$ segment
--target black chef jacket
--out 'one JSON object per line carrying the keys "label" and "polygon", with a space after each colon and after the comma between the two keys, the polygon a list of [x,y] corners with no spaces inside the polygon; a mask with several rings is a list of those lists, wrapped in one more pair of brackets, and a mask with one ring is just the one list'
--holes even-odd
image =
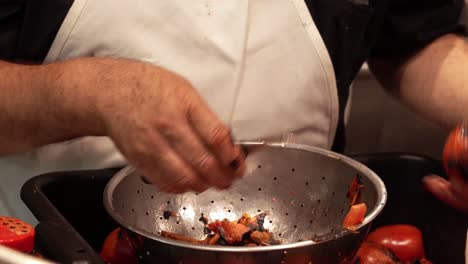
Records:
{"label": "black chef jacket", "polygon": [[[338,90],[340,118],[333,150],[342,152],[345,144],[344,124],[343,120],[345,104],[348,97],[350,84],[356,76],[365,60],[369,58],[401,57],[419,49],[436,38],[448,33],[461,33],[463,29],[459,22],[464,0],[305,0],[308,7],[329,52],[334,66]],[[45,57],[57,32],[74,0],[0,0],[0,59],[40,63]]]}

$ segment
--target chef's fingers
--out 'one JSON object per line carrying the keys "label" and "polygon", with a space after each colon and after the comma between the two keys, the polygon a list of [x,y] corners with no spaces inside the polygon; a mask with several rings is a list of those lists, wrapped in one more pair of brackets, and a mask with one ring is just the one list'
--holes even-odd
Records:
{"label": "chef's fingers", "polygon": [[462,211],[468,212],[468,199],[467,201],[468,196],[464,193],[458,193],[454,188],[453,184],[445,179],[435,175],[425,176],[423,180],[423,183],[427,190],[429,191],[436,197],[444,203],[451,207],[455,208]]}
{"label": "chef's fingers", "polygon": [[225,165],[230,166],[237,171],[236,176],[241,176],[245,170],[245,157],[240,146],[233,144],[233,140],[229,129],[206,107],[199,105],[193,105],[189,110],[189,119],[191,124],[203,140],[210,150],[214,152],[219,160]]}
{"label": "chef's fingers", "polygon": [[172,126],[172,128],[163,132],[162,133],[166,140],[177,153],[181,157],[196,171],[198,176],[202,178],[208,185],[223,189],[229,187],[235,177],[236,170],[227,165],[224,165],[211,150],[207,148],[200,138],[188,122],[178,122]]}
{"label": "chef's fingers", "polygon": [[188,164],[185,161],[165,140],[163,136],[156,132],[146,136],[150,138],[146,141],[145,146],[131,148],[129,154],[136,168],[140,170],[145,180],[156,186],[163,191],[167,192],[180,193],[192,190],[199,192],[205,191],[207,187],[198,175],[196,171]]}
{"label": "chef's fingers", "polygon": [[467,181],[464,171],[466,170],[452,170],[450,174],[449,180],[453,189],[453,190],[457,196],[464,196],[467,198],[466,202],[468,203],[468,179]]}

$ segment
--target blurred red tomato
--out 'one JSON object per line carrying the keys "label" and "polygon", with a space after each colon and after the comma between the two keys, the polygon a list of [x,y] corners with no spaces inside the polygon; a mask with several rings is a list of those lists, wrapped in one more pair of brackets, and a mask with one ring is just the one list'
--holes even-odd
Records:
{"label": "blurred red tomato", "polygon": [[419,260],[425,258],[425,254],[422,233],[419,229],[413,226],[400,224],[401,225],[390,225],[381,227],[370,233],[366,239],[366,241],[370,241],[381,245],[393,251],[398,258],[404,262]]}

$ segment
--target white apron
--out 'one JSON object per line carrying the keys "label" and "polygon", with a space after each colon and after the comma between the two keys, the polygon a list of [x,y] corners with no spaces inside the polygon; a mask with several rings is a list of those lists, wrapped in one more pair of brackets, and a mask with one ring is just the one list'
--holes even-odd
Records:
{"label": "white apron", "polygon": [[[261,139],[280,140],[283,133],[293,133],[293,142],[325,148],[330,148],[333,142],[338,119],[338,100],[334,72],[327,50],[304,2],[300,0],[222,0],[76,0],[61,27],[46,58],[45,63],[80,57],[107,56],[136,59],[164,67],[178,73],[188,79],[222,120],[232,127],[234,136],[238,139],[252,140]],[[18,207],[19,189],[25,180],[40,173],[54,170],[100,168],[125,164],[124,159],[107,137],[86,137],[63,143],[43,147],[31,153],[0,159],[0,172],[10,178],[0,189],[3,201],[9,206],[9,211],[0,213],[25,218],[28,214],[24,206]]]}

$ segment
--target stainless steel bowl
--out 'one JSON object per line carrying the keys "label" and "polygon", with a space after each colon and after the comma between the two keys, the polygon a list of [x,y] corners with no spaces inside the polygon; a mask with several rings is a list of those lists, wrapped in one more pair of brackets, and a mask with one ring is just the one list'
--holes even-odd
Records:
{"label": "stainless steel bowl", "polygon": [[[223,263],[291,263],[295,264],[306,263],[324,264],[329,263],[341,263],[351,258],[359,247],[363,237],[367,234],[371,221],[380,213],[386,202],[386,190],[384,184],[376,174],[357,161],[330,151],[302,145],[269,143],[262,146],[248,156],[247,163],[248,173],[226,191],[210,190],[200,194],[190,193],[176,195],[159,192],[154,186],[146,184],[132,167],[125,168],[114,176],[108,184],[104,193],[104,202],[107,212],[122,226],[145,237],[145,250],[141,253],[142,263],[201,263],[206,264]],[[258,247],[236,247],[196,245],[160,237],[161,230],[178,233],[200,239],[204,237],[203,224],[198,220],[202,213],[211,220],[237,219],[244,213],[254,214],[264,211],[270,212],[265,221],[265,228],[271,231],[276,238],[282,241],[281,245]],[[361,176],[365,187],[363,194],[368,210],[364,221],[353,233],[342,229],[342,222],[349,208],[346,196],[349,184],[357,174]],[[163,216],[164,211],[176,212],[176,216],[166,220]]]}

